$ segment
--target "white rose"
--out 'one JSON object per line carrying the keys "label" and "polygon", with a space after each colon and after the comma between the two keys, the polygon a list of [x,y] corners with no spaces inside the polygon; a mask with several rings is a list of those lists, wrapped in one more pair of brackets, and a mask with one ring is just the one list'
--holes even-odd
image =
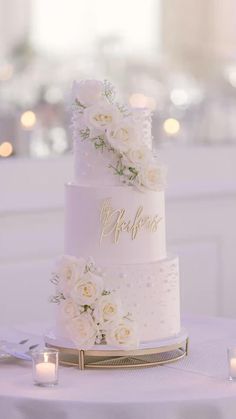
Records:
{"label": "white rose", "polygon": [[149,189],[154,190],[163,189],[163,187],[165,183],[165,171],[163,167],[158,166],[153,163],[151,163],[143,168],[141,172],[141,184]]}
{"label": "white rose", "polygon": [[99,323],[103,324],[107,322],[114,321],[121,317],[122,313],[121,305],[120,301],[116,296],[112,295],[108,294],[110,295],[105,295],[101,297],[99,301],[95,310],[94,315],[96,319]]}
{"label": "white rose", "polygon": [[92,105],[96,103],[102,98],[104,87],[102,82],[101,81],[93,80],[86,80],[78,83],[74,80],[72,87],[72,91],[73,99],[76,100],[76,99],[83,105],[87,107]]}
{"label": "white rose", "polygon": [[142,165],[147,164],[150,159],[150,151],[147,146],[142,146],[138,148],[132,148],[127,152],[126,157],[130,163],[131,163],[137,167],[144,166]]}
{"label": "white rose", "polygon": [[73,288],[71,292],[71,295],[78,304],[83,305],[90,305],[94,303],[101,295],[103,288],[103,279],[99,276],[90,272],[85,273],[83,277],[78,279],[75,283]]}
{"label": "white rose", "polygon": [[58,289],[66,298],[70,295],[71,290],[73,287],[75,282],[78,277],[78,275],[82,276],[85,270],[86,262],[84,259],[78,259],[72,256],[67,255],[63,255],[57,260],[56,267],[56,274],[59,278]]}
{"label": "white rose", "polygon": [[98,333],[98,329],[96,324],[92,317],[90,313],[84,312],[78,316],[72,319],[67,325],[67,330],[70,336],[76,347],[82,349],[90,346],[95,344],[96,337]]}
{"label": "white rose", "polygon": [[120,117],[120,113],[117,107],[109,104],[103,101],[102,101],[84,110],[84,120],[90,130],[94,129],[100,131],[104,131],[113,125],[118,123]]}
{"label": "white rose", "polygon": [[71,298],[66,298],[66,299],[61,301],[59,306],[60,312],[62,316],[63,320],[67,322],[69,319],[69,321],[79,315],[79,308],[75,301]]}
{"label": "white rose", "polygon": [[117,322],[113,322],[109,323],[109,326],[106,331],[106,340],[107,344],[116,346],[131,347],[137,347],[138,345],[138,341],[136,329],[136,325],[133,321],[123,318]]}
{"label": "white rose", "polygon": [[108,129],[106,133],[107,140],[110,145],[116,150],[122,153],[126,153],[127,152],[131,149],[136,148],[140,143],[140,139],[138,133],[133,124],[128,121],[130,120],[126,121],[123,121],[116,126],[114,126]]}

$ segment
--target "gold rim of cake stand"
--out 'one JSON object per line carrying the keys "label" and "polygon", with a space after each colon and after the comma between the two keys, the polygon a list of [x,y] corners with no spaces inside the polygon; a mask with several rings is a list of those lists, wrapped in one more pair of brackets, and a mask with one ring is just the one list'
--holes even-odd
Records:
{"label": "gold rim of cake stand", "polygon": [[[177,361],[188,355],[189,338],[188,337],[178,343],[170,344],[165,346],[149,348],[130,350],[87,350],[67,348],[46,343],[46,346],[52,348],[57,349],[59,353],[60,364],[67,366],[78,366],[80,370],[87,368],[101,369],[122,368],[134,368],[161,365]],[[146,356],[160,355],[161,354],[166,354],[166,358],[157,360],[145,359]],[[61,356],[74,356],[76,361],[61,359]],[[176,355],[173,355],[173,351],[177,351]],[[143,359],[138,357],[144,357]]]}

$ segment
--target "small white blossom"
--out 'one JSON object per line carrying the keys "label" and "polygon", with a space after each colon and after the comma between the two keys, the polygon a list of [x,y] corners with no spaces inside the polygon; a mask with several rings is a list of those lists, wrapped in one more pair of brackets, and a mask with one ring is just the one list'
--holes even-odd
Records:
{"label": "small white blossom", "polygon": [[138,346],[138,340],[136,328],[136,324],[132,321],[121,317],[120,321],[116,322],[110,322],[109,327],[106,331],[106,340],[107,344],[116,346],[120,346],[134,348]]}
{"label": "small white blossom", "polygon": [[85,274],[76,281],[73,288],[71,292],[71,295],[76,302],[80,305],[90,305],[94,303],[101,296],[103,288],[103,281],[102,277],[90,272],[88,272]]}
{"label": "small white blossom", "polygon": [[151,156],[151,153],[149,149],[144,144],[142,147],[142,145],[139,147],[132,148],[127,152],[126,157],[127,163],[129,163],[129,162],[137,167],[142,167],[145,165],[147,165],[150,160]]}
{"label": "small white blossom", "polygon": [[66,255],[62,255],[56,262],[56,274],[58,277],[58,291],[62,293],[65,297],[69,296],[72,289],[78,276],[82,276],[84,272],[86,264],[85,260],[81,258],[79,259],[72,256]]}
{"label": "small white blossom", "polygon": [[73,341],[77,348],[84,349],[95,344],[97,333],[98,335],[98,329],[96,324],[91,314],[87,313],[88,312],[83,312],[78,316],[74,318],[69,322],[67,324],[67,330],[70,336],[72,341]]}
{"label": "small white blossom", "polygon": [[142,185],[147,188],[151,190],[158,190],[163,188],[164,180],[164,168],[159,166],[154,163],[151,163],[146,166],[143,167],[140,173],[140,180]]}
{"label": "small white blossom", "polygon": [[113,125],[117,124],[121,116],[119,111],[116,106],[109,104],[104,101],[98,103],[85,109],[84,114],[84,119],[86,124],[91,131],[95,130],[95,132],[104,132]]}
{"label": "small white blossom", "polygon": [[103,84],[101,81],[93,80],[86,80],[78,83],[75,81],[73,82],[72,91],[73,99],[78,101],[79,102],[85,107],[93,105],[99,101],[101,100],[103,94],[104,88]]}
{"label": "small white blossom", "polygon": [[140,143],[140,138],[138,133],[134,126],[130,121],[128,117],[118,124],[112,126],[108,129],[106,133],[106,137],[108,142],[114,149],[120,153],[127,153],[131,149],[139,147]]}
{"label": "small white blossom", "polygon": [[94,315],[98,323],[102,324],[102,325],[108,322],[117,320],[121,317],[122,313],[121,303],[119,298],[116,295],[110,294],[106,295],[103,295],[98,301],[96,308],[94,312]]}
{"label": "small white blossom", "polygon": [[66,298],[66,299],[61,301],[59,306],[61,315],[63,320],[66,322],[70,321],[74,318],[79,315],[80,311],[79,312],[79,308],[75,301],[71,298]]}

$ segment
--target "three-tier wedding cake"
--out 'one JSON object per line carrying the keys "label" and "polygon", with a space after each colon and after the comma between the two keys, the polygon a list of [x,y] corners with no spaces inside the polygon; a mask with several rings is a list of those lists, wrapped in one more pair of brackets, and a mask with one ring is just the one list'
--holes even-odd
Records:
{"label": "three-tier wedding cake", "polygon": [[72,124],[74,144],[75,177],[73,181],[65,186],[65,254],[58,258],[52,280],[57,290],[51,300],[57,303],[56,336],[65,339],[77,348],[88,348],[101,344],[123,348],[138,348],[140,343],[155,341],[177,335],[180,331],[179,283],[178,258],[167,256],[165,230],[165,170],[152,150],[151,115],[147,109],[134,109],[117,102],[115,88],[108,82],[88,80],[74,83],[72,91]]}

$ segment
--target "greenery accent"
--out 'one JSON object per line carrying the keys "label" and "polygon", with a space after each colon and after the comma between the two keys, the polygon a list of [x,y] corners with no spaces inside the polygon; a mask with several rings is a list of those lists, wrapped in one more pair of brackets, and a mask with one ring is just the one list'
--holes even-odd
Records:
{"label": "greenery accent", "polygon": [[105,149],[103,148],[107,148],[107,145],[103,136],[97,136],[99,137],[95,137],[91,140],[94,142],[94,145],[96,149],[100,149],[102,151]]}
{"label": "greenery accent", "polygon": [[75,102],[78,107],[84,109],[86,109],[86,106],[81,103],[78,99],[75,99]]}
{"label": "greenery accent", "polygon": [[129,177],[130,182],[131,181],[134,181],[138,175],[139,174],[138,170],[134,167],[128,167],[128,169],[131,174]]}
{"label": "greenery accent", "polygon": [[110,295],[111,293],[111,291],[104,290],[103,289],[102,296]]}
{"label": "greenery accent", "polygon": [[104,94],[107,99],[110,103],[113,103],[115,95],[116,91],[115,93],[115,89],[114,87],[108,80],[104,80]]}

